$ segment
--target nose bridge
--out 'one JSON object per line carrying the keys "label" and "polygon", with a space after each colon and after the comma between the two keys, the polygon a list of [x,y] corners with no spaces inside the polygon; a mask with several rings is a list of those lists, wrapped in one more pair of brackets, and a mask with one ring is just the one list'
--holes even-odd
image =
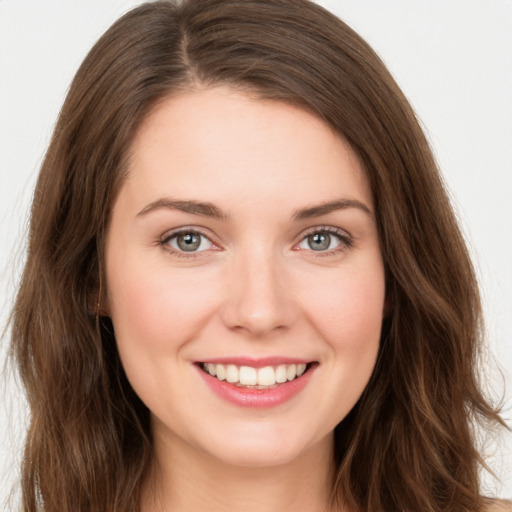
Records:
{"label": "nose bridge", "polygon": [[287,282],[287,276],[282,259],[271,247],[259,243],[257,247],[253,246],[239,252],[234,257],[230,271],[227,296],[224,306],[224,320],[229,327],[242,329],[254,335],[260,336],[279,328],[287,327],[293,319],[293,302]]}

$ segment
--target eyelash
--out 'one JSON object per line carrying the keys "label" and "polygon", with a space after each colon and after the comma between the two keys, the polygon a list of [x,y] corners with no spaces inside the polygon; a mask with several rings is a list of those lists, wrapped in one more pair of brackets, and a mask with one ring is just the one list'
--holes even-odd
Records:
{"label": "eyelash", "polygon": [[[329,226],[322,226],[312,228],[303,233],[300,240],[295,246],[301,243],[313,234],[324,234],[336,237],[340,242],[340,246],[330,250],[320,251],[315,251],[309,248],[309,252],[314,253],[314,257],[323,257],[335,255],[353,247],[354,243],[352,237],[343,231]],[[187,252],[174,249],[168,244],[171,240],[177,237],[181,234],[192,234],[206,238],[214,247],[218,246],[211,240],[209,236],[196,228],[183,227],[166,234],[159,240],[159,245],[178,258],[189,259],[193,259],[198,257],[200,253],[206,251],[193,251]]]}

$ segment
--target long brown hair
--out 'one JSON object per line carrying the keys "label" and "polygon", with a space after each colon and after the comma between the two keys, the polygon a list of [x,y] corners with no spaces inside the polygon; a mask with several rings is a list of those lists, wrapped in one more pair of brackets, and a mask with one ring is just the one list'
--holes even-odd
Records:
{"label": "long brown hair", "polygon": [[12,348],[27,393],[31,414],[22,470],[23,508],[24,512],[136,512],[140,486],[151,459],[152,443],[148,410],[131,389],[120,363],[110,320],[100,315],[103,276],[103,250],[110,209],[124,178],[131,140],[141,122],[160,100],[179,91],[222,84],[299,106],[318,116],[348,140],[363,163],[372,189],[386,273],[388,313],[384,321],[379,357],[372,379],[355,407],[335,430],[336,477],[332,497],[361,511],[479,511],[484,505],[478,489],[480,459],[473,432],[476,423],[502,423],[498,414],[481,393],[476,367],[482,332],[480,302],[473,269],[428,144],[409,104],[379,58],[355,32],[326,10],[306,0],[186,0],[182,2],[162,1],[140,5],[122,17],[103,35],[84,60],[70,88],[40,172],[31,212],[28,257],[12,318]]}

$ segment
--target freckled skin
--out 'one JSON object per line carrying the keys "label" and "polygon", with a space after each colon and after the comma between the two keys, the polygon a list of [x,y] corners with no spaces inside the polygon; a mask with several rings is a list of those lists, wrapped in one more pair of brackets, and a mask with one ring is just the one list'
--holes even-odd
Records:
{"label": "freckled skin", "polygon": [[[348,144],[312,114],[282,103],[257,100],[222,87],[187,93],[164,101],[141,126],[133,145],[129,174],[116,200],[107,239],[106,258],[108,301],[106,308],[113,321],[121,359],[132,386],[151,412],[156,454],[172,453],[187,445],[188,457],[200,464],[201,456],[234,466],[255,467],[276,466],[309,459],[313,466],[324,463],[332,445],[332,430],[353,407],[371,376],[378,350],[385,294],[383,265],[374,216],[356,208],[343,208],[318,217],[295,220],[294,213],[301,208],[342,198],[357,200],[373,211],[373,201],[362,167]],[[307,386],[288,402],[266,411],[236,407],[212,393],[199,376],[195,362],[210,358],[231,357],[298,357],[319,363]],[[138,216],[147,205],[163,197],[212,203],[226,213],[224,220],[163,207]],[[309,232],[322,229],[335,229],[351,239],[350,246],[331,233],[333,250],[313,250],[306,239]],[[181,253],[172,232],[184,227],[203,233],[201,250]]]}

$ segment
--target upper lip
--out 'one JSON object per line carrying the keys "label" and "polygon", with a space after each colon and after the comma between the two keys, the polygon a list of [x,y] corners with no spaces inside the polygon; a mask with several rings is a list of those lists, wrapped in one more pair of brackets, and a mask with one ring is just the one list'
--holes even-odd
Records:
{"label": "upper lip", "polygon": [[274,356],[268,357],[258,358],[247,356],[243,356],[241,357],[223,357],[209,358],[199,361],[200,363],[221,364],[226,364],[224,365],[232,364],[238,366],[247,366],[256,368],[260,368],[268,366],[273,366],[297,364],[307,364],[314,361],[295,357]]}

